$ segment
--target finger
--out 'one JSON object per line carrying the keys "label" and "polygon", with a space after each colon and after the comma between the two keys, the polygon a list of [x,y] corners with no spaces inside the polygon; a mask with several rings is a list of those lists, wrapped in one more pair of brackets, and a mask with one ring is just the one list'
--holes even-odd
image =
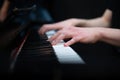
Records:
{"label": "finger", "polygon": [[49,30],[49,27],[48,26],[44,26],[40,28],[39,31],[40,34],[45,34],[45,32]]}
{"label": "finger", "polygon": [[58,31],[57,33],[50,37],[50,38],[47,40],[51,42],[57,38],[60,34]]}
{"label": "finger", "polygon": [[38,34],[42,35],[42,28],[39,28],[38,30]]}
{"label": "finger", "polygon": [[53,40],[52,45],[55,45],[65,38],[65,35],[64,34],[60,34],[60,35],[56,37],[57,38]]}
{"label": "finger", "polygon": [[56,30],[60,29],[60,26],[53,24],[47,24],[49,25],[45,25],[42,27],[41,28],[39,32],[41,34],[46,34],[44,33],[50,30]]}
{"label": "finger", "polygon": [[73,37],[72,39],[68,41],[63,45],[66,47],[71,45],[77,42],[76,41]]}

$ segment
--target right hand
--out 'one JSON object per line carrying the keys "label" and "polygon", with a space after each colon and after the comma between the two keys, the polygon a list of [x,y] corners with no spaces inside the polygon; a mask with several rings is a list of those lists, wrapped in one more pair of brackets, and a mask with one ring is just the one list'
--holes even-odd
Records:
{"label": "right hand", "polygon": [[58,32],[48,39],[48,41],[50,41],[52,45],[55,45],[61,41],[61,40],[70,39],[70,40],[65,43],[64,46],[69,46],[73,44],[78,42],[82,43],[86,43],[86,44],[90,43],[94,43],[100,40],[101,38],[101,30],[104,30],[104,28],[88,28],[74,27],[67,27],[69,28],[64,28],[58,31]]}

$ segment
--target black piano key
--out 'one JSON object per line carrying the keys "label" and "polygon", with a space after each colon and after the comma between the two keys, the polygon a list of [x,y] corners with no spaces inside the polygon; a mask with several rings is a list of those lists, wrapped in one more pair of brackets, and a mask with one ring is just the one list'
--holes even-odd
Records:
{"label": "black piano key", "polygon": [[33,50],[24,50],[20,53],[23,54],[24,52],[24,54],[37,55],[35,54],[40,55],[53,55],[55,53],[50,49],[43,50],[45,49],[41,50],[43,49],[35,49]]}
{"label": "black piano key", "polygon": [[27,47],[32,46],[40,46],[49,45],[50,43],[48,41],[44,42],[40,41],[42,42],[35,42],[27,43],[23,46],[29,46]]}

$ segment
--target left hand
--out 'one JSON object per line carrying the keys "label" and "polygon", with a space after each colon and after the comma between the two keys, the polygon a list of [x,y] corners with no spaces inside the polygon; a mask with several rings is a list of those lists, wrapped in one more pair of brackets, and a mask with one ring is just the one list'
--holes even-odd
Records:
{"label": "left hand", "polygon": [[[48,31],[51,30],[58,30],[68,27],[72,27],[76,25],[78,21],[75,19],[71,19],[73,18],[62,21],[51,24],[44,24],[38,31],[39,34],[43,34]],[[83,25],[84,21],[85,20],[79,20],[79,24],[82,23]],[[76,23],[76,21],[77,21],[77,22]]]}

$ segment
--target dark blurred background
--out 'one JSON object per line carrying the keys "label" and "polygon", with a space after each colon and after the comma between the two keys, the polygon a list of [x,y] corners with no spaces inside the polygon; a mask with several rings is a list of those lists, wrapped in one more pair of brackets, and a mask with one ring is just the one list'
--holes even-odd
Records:
{"label": "dark blurred background", "polygon": [[[119,6],[115,4],[118,3],[116,4],[120,3],[116,0],[116,3],[110,1],[113,1],[111,0],[11,0],[11,2],[10,6],[8,10],[8,14],[9,16],[4,21],[0,23],[0,48],[0,72],[5,74],[8,73],[10,61],[9,60],[11,56],[11,52],[19,45],[26,34],[28,29],[34,24],[37,24],[37,28],[43,25],[43,24],[56,22],[71,18],[82,18],[89,19],[99,17],[103,14],[106,8],[115,7],[112,9],[118,13],[116,14],[112,14],[116,16],[114,17],[113,18],[112,23],[112,27],[115,28],[120,25],[119,20],[120,22],[120,17],[118,17],[119,13],[118,10]],[[102,42],[97,42],[99,43],[91,44],[87,44],[77,43],[71,46],[83,59],[86,63],[85,67],[78,67],[80,68],[74,66],[71,67],[67,65],[63,69],[64,78],[62,79],[81,79],[81,77],[86,78],[88,77],[104,79],[105,78],[111,78],[118,77],[120,72],[120,68],[119,70],[120,64],[120,53],[116,47],[112,45]],[[10,34],[12,32],[19,28],[18,26],[20,26],[20,29],[16,32],[21,32],[16,35],[14,35],[14,36]],[[4,1],[5,0],[0,0],[0,6],[1,8]],[[13,11],[16,7],[18,10],[17,12],[13,12]],[[27,29],[22,26],[26,26],[24,25],[28,24],[27,27]],[[31,67],[33,70],[33,68],[39,69],[39,67]],[[10,39],[9,41],[9,38],[13,38],[12,40]],[[8,42],[9,42],[7,45],[5,44]],[[9,36],[7,36],[5,35],[8,35],[9,33]],[[21,29],[21,27],[22,27],[24,28]],[[4,36],[6,36],[5,39]],[[37,65],[37,64],[38,63],[34,64]],[[23,11],[18,11],[21,10]],[[81,71],[82,69],[82,73]]]}

